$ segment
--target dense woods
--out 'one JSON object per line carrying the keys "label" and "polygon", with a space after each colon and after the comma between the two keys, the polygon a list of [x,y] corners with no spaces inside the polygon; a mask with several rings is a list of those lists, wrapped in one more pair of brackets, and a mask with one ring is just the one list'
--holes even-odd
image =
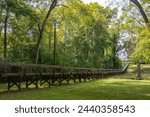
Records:
{"label": "dense woods", "polygon": [[[136,63],[150,63],[150,44],[149,21],[149,4],[149,0],[130,0],[130,3],[123,1],[121,2],[122,6],[121,5],[122,10],[119,14],[118,3],[114,3],[118,7],[113,7],[110,5],[106,7],[101,6],[97,3],[86,4],[80,0],[13,0],[1,0],[0,5],[0,60],[12,61],[13,62],[31,63],[48,64],[52,65],[53,64],[67,66],[83,67],[108,68],[121,68],[121,61],[118,56],[119,56],[120,52],[126,53],[126,58],[132,59]],[[137,10],[140,9],[140,12]]]}

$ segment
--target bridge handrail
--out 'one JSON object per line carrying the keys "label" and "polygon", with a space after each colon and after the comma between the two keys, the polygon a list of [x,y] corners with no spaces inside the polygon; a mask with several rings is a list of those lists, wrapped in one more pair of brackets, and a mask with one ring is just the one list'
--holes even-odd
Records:
{"label": "bridge handrail", "polygon": [[96,71],[107,72],[116,71],[120,71],[125,72],[127,69],[129,65],[129,62],[127,62],[125,66],[121,69],[106,69],[92,68],[87,68],[73,67],[65,67],[57,65],[52,65],[38,64],[29,64],[19,63],[5,62],[1,62],[0,60],[0,66],[5,65],[5,66],[14,67],[23,68],[21,69],[26,68],[39,68],[43,69],[46,68],[55,70],[56,69],[62,70],[63,69],[69,71],[70,70],[77,71],[75,70],[86,71]]}

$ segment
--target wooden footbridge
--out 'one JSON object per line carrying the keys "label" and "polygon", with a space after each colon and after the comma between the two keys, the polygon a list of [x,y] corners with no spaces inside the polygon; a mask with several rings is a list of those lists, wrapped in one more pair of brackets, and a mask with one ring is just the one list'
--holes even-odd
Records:
{"label": "wooden footbridge", "polygon": [[36,64],[19,64],[7,62],[0,62],[0,86],[2,82],[3,83],[7,83],[7,90],[10,91],[12,87],[17,87],[18,92],[19,91],[22,89],[22,85],[24,82],[26,88],[28,89],[30,85],[33,85],[37,89],[41,86],[47,83],[49,88],[52,84],[53,86],[56,82],[59,86],[60,85],[65,82],[68,84],[72,81],[72,82],[76,83],[76,81],[80,82],[84,81],[97,79],[104,78],[117,74],[121,74],[127,71],[127,69],[129,65],[129,63],[125,63],[127,64],[121,69],[107,69],[83,68],[67,67],[50,65]]}

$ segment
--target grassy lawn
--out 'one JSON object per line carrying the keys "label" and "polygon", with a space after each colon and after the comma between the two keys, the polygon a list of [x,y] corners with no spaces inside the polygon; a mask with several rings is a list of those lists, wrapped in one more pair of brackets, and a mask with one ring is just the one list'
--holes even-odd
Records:
{"label": "grassy lawn", "polygon": [[[150,65],[142,65],[142,73],[144,80],[135,80],[136,76],[136,66],[132,66],[128,69],[128,73],[122,75],[118,75],[105,79],[91,81],[74,84],[59,86],[54,86],[50,88],[45,88],[37,90],[24,91],[20,92],[12,92],[1,94],[0,95],[0,99],[5,99],[20,100],[24,99],[27,100],[31,99],[36,100],[145,100],[150,99]],[[0,86],[1,89],[4,86]]]}

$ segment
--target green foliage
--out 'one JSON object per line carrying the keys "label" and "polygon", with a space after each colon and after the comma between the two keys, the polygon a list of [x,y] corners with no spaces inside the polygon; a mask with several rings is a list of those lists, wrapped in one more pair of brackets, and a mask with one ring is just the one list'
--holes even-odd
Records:
{"label": "green foliage", "polygon": [[[150,46],[149,42],[150,38],[149,33],[150,33],[148,29],[144,28],[147,27],[149,27],[149,23],[148,25],[145,20],[146,18],[143,17],[142,13],[138,11],[138,7],[134,3],[130,1],[128,5],[127,6],[127,2],[122,0],[119,4],[117,2],[116,5],[123,4],[118,8],[121,8],[121,12],[122,12],[121,16],[119,17],[119,21],[117,22],[121,25],[117,25],[119,30],[120,37],[119,37],[122,44],[121,43],[121,47],[127,55],[127,57],[133,61],[135,63],[149,63],[150,59],[150,55],[149,54],[150,51],[149,44]],[[149,13],[150,15],[149,8],[149,0],[138,0],[142,7],[145,13],[149,20]],[[141,12],[141,9],[140,10]]]}
{"label": "green foliage", "polygon": [[143,29],[143,31],[138,35],[139,41],[137,45],[136,46],[134,53],[132,55],[132,60],[136,63],[150,63],[150,33],[148,29]]}
{"label": "green foliage", "polygon": [[31,44],[25,43],[27,44],[23,44],[12,47],[9,53],[9,58],[11,61],[18,62],[30,63],[34,63],[35,61],[35,46],[36,48],[35,44],[29,43]]}
{"label": "green foliage", "polygon": [[122,62],[119,57],[115,56],[115,57],[110,56],[106,58],[105,57],[104,63],[106,64],[103,64],[103,67],[107,69],[112,68],[113,69],[114,68],[118,69],[122,67]]}
{"label": "green foliage", "polygon": [[[118,35],[115,31],[111,31],[109,26],[112,18],[116,19],[115,18],[116,13],[116,9],[112,11],[109,7],[105,8],[97,3],[85,4],[79,0],[67,0],[63,1],[59,1],[59,4],[64,4],[64,6],[59,6],[52,12],[48,21],[46,24],[43,37],[41,44],[40,54],[39,55],[40,63],[45,64],[53,64],[54,41],[53,38],[54,37],[53,32],[54,34],[53,26],[54,22],[57,22],[57,33],[56,56],[56,64],[65,66],[86,67],[94,67],[101,68],[106,66],[109,68],[114,68],[118,67],[119,62],[117,63],[114,61],[118,59],[117,57],[117,41],[113,40],[115,34]],[[49,0],[41,2],[41,0],[37,0],[29,2],[26,0],[4,0],[2,4],[4,7],[0,7],[0,10],[5,11],[5,7],[5,6],[9,5],[9,14],[10,16],[8,22],[8,27],[10,31],[7,32],[8,44],[8,57],[11,61],[35,63],[34,57],[35,57],[36,48],[35,44],[39,35],[38,25],[45,17],[48,7],[51,2]],[[0,43],[0,53],[2,56],[3,50],[3,45],[4,44]],[[105,61],[108,58],[110,58],[107,64]],[[3,32],[1,31],[2,36],[0,38],[3,39]],[[4,29],[1,25],[0,29]],[[116,66],[112,64],[118,64]],[[116,51],[111,51],[115,49]],[[1,17],[4,18],[4,16]]]}
{"label": "green foliage", "polygon": [[114,59],[114,61],[113,66],[114,64],[113,68],[118,68],[118,69],[122,67],[122,62],[119,58],[119,57],[116,56]]}

